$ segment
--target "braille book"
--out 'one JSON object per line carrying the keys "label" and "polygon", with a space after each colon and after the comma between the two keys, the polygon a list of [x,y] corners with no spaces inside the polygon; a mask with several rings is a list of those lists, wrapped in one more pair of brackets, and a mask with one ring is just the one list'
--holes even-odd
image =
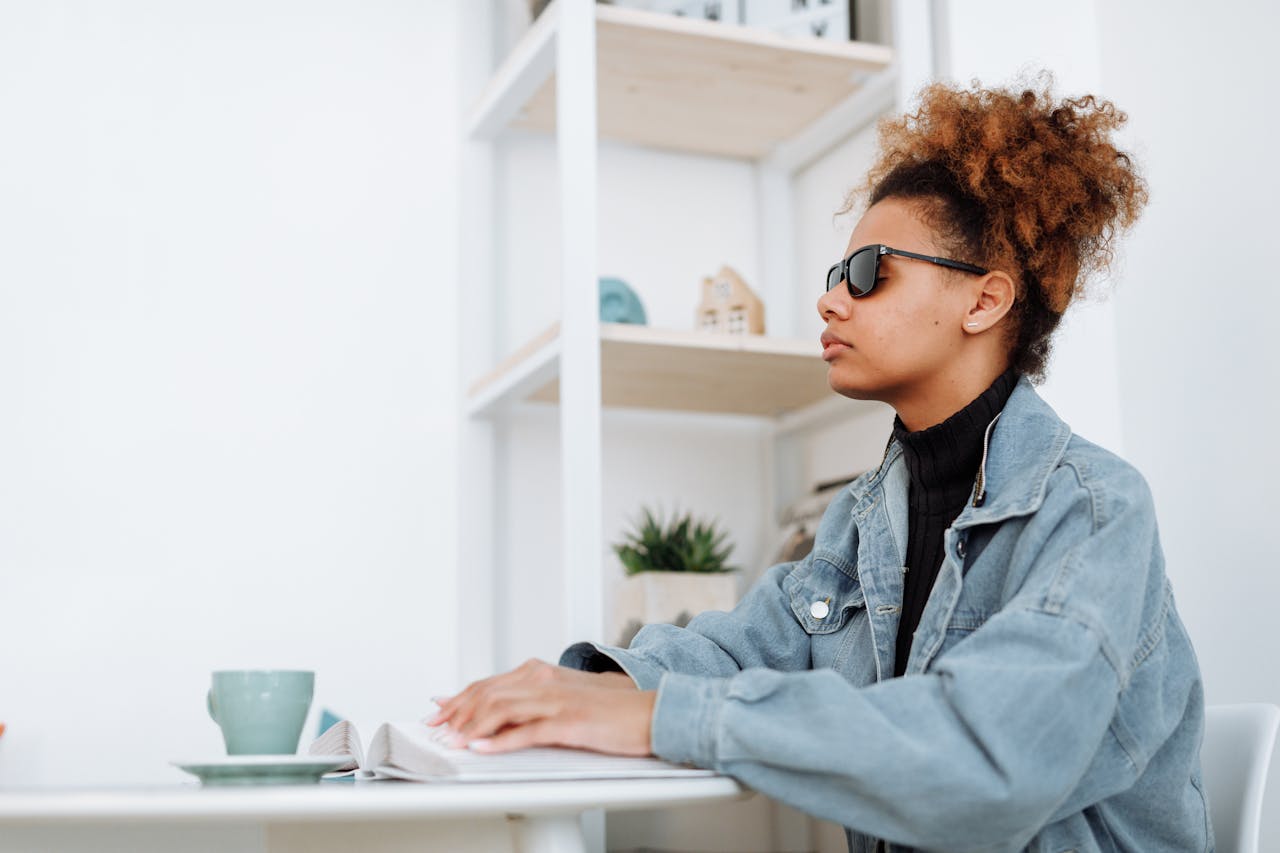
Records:
{"label": "braille book", "polygon": [[328,776],[355,775],[360,778],[384,778],[426,782],[502,782],[548,780],[645,778],[715,776],[714,771],[680,765],[653,758],[615,756],[577,749],[554,747],[529,748],[503,753],[483,753],[447,746],[445,729],[429,727],[420,721],[383,723],[376,731],[365,750],[353,723],[344,720],[333,725],[310,745],[308,752],[313,755],[348,755],[351,761]]}

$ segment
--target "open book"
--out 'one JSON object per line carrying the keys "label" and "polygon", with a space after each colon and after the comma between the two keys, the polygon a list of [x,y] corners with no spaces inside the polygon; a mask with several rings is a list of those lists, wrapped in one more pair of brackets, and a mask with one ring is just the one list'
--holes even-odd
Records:
{"label": "open book", "polygon": [[333,725],[310,745],[308,752],[313,755],[350,755],[350,763],[329,776],[356,774],[359,778],[388,778],[427,782],[499,782],[545,780],[713,776],[713,771],[673,764],[659,759],[615,756],[576,749],[553,747],[528,748],[505,753],[486,754],[446,745],[444,727],[432,728],[419,721],[385,723],[377,729],[366,751],[353,724],[344,720]]}

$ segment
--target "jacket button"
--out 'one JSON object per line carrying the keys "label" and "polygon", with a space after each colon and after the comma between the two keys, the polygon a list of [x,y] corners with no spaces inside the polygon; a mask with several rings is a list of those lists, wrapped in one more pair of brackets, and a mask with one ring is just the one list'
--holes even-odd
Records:
{"label": "jacket button", "polygon": [[958,556],[963,559],[966,553],[965,540],[962,538],[958,538],[956,546],[956,551]]}
{"label": "jacket button", "polygon": [[813,617],[817,619],[823,619],[829,614],[829,607],[826,601],[820,600],[812,603],[810,608],[810,612]]}

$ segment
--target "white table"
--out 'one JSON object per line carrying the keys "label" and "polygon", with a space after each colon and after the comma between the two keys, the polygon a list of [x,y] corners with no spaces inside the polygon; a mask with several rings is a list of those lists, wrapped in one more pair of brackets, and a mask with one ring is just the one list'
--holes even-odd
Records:
{"label": "white table", "polygon": [[8,828],[61,830],[71,824],[94,826],[256,824],[268,827],[266,849],[351,850],[352,833],[335,832],[335,826],[357,824],[360,850],[443,847],[439,830],[452,833],[449,850],[461,839],[477,850],[499,849],[498,840],[520,853],[585,853],[581,816],[586,810],[644,809],[741,798],[750,793],[728,777],[694,777],[690,778],[570,781],[496,784],[421,784],[378,781],[295,786],[201,788],[198,784],[146,788],[41,790],[0,789],[0,838]]}

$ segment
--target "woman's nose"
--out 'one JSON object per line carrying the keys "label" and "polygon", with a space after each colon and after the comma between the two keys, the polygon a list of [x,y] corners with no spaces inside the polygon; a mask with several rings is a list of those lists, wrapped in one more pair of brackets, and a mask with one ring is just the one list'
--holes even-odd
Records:
{"label": "woman's nose", "polygon": [[817,301],[817,308],[820,318],[826,320],[830,314],[841,318],[847,318],[849,313],[848,306],[844,304],[852,301],[847,295],[847,287],[842,283],[835,288],[822,294]]}

